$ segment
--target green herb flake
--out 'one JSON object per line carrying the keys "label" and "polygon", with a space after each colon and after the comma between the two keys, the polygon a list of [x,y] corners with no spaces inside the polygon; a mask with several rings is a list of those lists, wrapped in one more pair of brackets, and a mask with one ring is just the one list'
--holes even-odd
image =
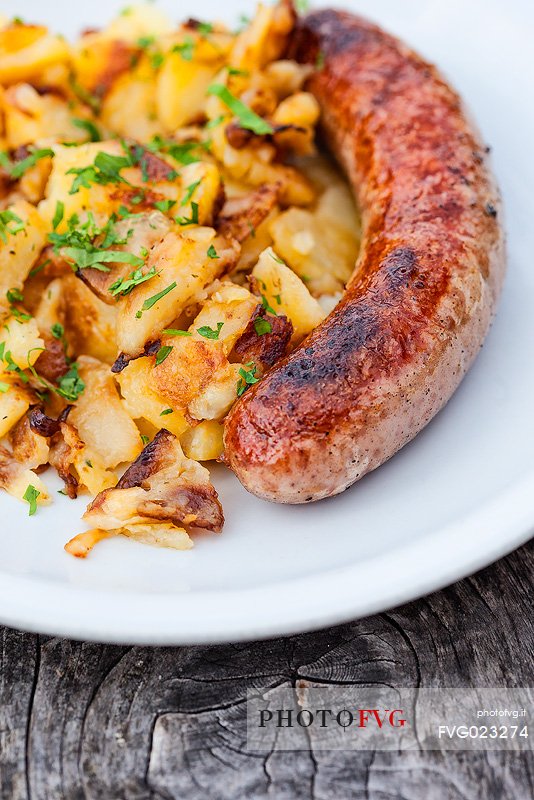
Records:
{"label": "green herb flake", "polygon": [[219,340],[219,335],[224,323],[219,321],[217,324],[217,328],[213,329],[208,326],[203,326],[197,329],[197,332],[206,339],[215,340]]}
{"label": "green herb flake", "polygon": [[187,187],[184,196],[181,201],[181,206],[188,205],[186,204],[190,202],[195,191],[200,184],[202,180],[198,180]]}
{"label": "green herb flake", "polygon": [[276,316],[277,316],[277,312],[272,308],[266,296],[262,294],[261,297],[262,306],[264,310]]}
{"label": "green herb flake", "polygon": [[17,288],[12,288],[6,291],[6,296],[8,301],[11,305],[16,302],[23,303],[24,299],[22,292]]}
{"label": "green herb flake", "polygon": [[19,179],[24,175],[26,171],[36,165],[37,162],[43,158],[48,157],[54,157],[54,151],[49,148],[33,150],[28,156],[15,164],[11,169],[10,174],[13,179]]}
{"label": "green herb flake", "polygon": [[93,142],[97,142],[101,141],[101,135],[95,123],[90,120],[86,119],[78,118],[72,118],[73,125],[80,129],[85,131],[89,137],[89,141]]}
{"label": "green herb flake", "polygon": [[213,32],[213,26],[211,23],[199,22],[196,28],[199,34],[204,37]]}
{"label": "green herb flake", "polygon": [[33,516],[37,510],[37,499],[42,493],[33,486],[34,485],[29,484],[24,493],[23,498],[29,505],[29,516]]}
{"label": "green herb flake", "polygon": [[187,337],[192,336],[192,333],[189,331],[177,329],[164,329],[161,333],[171,336],[180,336]]}
{"label": "green herb flake", "polygon": [[196,202],[191,202],[191,217],[179,216],[175,217],[175,221],[182,226],[193,224],[199,224],[199,216],[198,211],[199,207]]}
{"label": "green herb flake", "polygon": [[120,278],[110,285],[109,292],[114,296],[124,296],[128,294],[137,286],[147,281],[156,276],[157,273],[154,265],[149,271],[143,274],[140,268],[135,270],[126,278]]}
{"label": "green herb flake", "polygon": [[239,369],[240,378],[237,383],[236,392],[238,397],[242,396],[248,387],[258,382],[259,378],[255,377],[257,368],[254,362],[249,362]]}
{"label": "green herb flake", "polygon": [[250,130],[258,135],[272,134],[274,130],[272,126],[254,112],[241,101],[232,94],[227,87],[222,84],[215,83],[209,86],[207,90],[207,94],[217,96],[232,112],[237,117],[242,128]]}
{"label": "green herb flake", "polygon": [[59,340],[63,339],[65,333],[63,325],[59,323],[54,323],[51,327],[51,331],[52,335],[55,339]]}
{"label": "green herb flake", "polygon": [[164,416],[173,413],[173,409],[169,408],[165,408],[160,414],[160,416]]}
{"label": "green herb flake", "polygon": [[193,58],[195,46],[194,40],[190,37],[186,37],[182,43],[175,45],[170,52],[179,54],[183,60],[187,61],[191,61]]}
{"label": "green herb flake", "polygon": [[210,130],[218,126],[225,121],[226,118],[225,115],[220,115],[215,118],[207,122],[205,126],[206,130]]}
{"label": "green herb flake", "polygon": [[7,235],[15,235],[25,230],[25,225],[22,219],[9,209],[4,211],[0,211],[0,238],[5,243],[7,243]]}
{"label": "green herb flake", "polygon": [[74,362],[67,373],[61,377],[58,383],[57,394],[70,401],[76,401],[83,392],[85,388],[85,383],[80,377],[78,371],[78,365]]}
{"label": "green herb flake", "polygon": [[161,211],[163,213],[168,213],[173,206],[174,206],[176,201],[168,199],[154,202],[154,207]]}
{"label": "green herb flake", "polygon": [[173,346],[168,345],[164,345],[157,351],[155,362],[156,366],[158,366],[165,361],[165,360],[169,355],[173,349]]}
{"label": "green herb flake", "polygon": [[5,393],[9,390],[10,386],[9,384],[2,381],[0,381],[0,393]]}
{"label": "green herb flake", "polygon": [[142,434],[140,434],[140,436],[143,446],[146,446],[149,442],[150,441],[149,436]]}
{"label": "green herb flake", "polygon": [[248,77],[250,74],[248,70],[244,70],[232,67],[228,67],[228,74],[231,76],[237,76]]}
{"label": "green herb flake", "polygon": [[178,285],[174,282],[168,286],[160,292],[145,300],[140,310],[136,314],[136,318],[140,318],[143,312],[150,309],[161,299],[171,291]]}
{"label": "green herb flake", "polygon": [[59,225],[63,219],[65,207],[63,201],[57,201],[54,216],[52,222],[53,229],[56,230]]}
{"label": "green herb flake", "polygon": [[211,259],[216,259],[220,258],[213,244],[208,248],[207,252],[207,256]]}
{"label": "green herb flake", "polygon": [[272,332],[272,327],[271,323],[267,320],[261,317],[254,320],[254,328],[256,332],[259,336],[267,334]]}

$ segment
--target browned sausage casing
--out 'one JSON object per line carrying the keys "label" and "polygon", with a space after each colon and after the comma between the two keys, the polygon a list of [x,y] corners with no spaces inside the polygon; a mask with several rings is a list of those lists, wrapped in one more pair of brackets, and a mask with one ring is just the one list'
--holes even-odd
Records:
{"label": "browned sausage casing", "polygon": [[226,421],[225,448],[227,460],[243,485],[257,496],[278,502],[299,503],[335,495],[391,457],[429,422],[448,400],[470,366],[488,330],[505,271],[505,257],[499,196],[487,163],[486,149],[466,117],[459,98],[434,68],[393,37],[364,20],[347,13],[324,11],[310,14],[298,24],[293,51],[298,61],[324,60],[324,66],[311,77],[310,88],[321,105],[323,130],[328,144],[349,177],[362,213],[363,239],[359,259],[343,299],[324,322],[294,351],[238,402]]}

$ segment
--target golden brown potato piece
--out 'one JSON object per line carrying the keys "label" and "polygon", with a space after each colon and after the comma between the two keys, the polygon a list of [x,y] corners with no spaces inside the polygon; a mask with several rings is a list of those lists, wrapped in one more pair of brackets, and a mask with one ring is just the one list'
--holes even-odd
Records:
{"label": "golden brown potato piece", "polygon": [[202,461],[215,460],[221,457],[223,450],[223,426],[220,422],[213,420],[204,420],[194,427],[189,429],[181,436],[180,441],[186,456],[197,461]]}
{"label": "golden brown potato piece", "polygon": [[169,522],[178,527],[185,525],[221,531],[224,521],[223,512],[215,490],[210,482],[209,472],[199,464],[185,457],[177,438],[167,430],[162,429],[122,477],[116,488],[107,490],[98,495],[88,508],[84,518],[89,524],[106,530],[122,528],[126,525],[147,524],[151,522]]}
{"label": "golden brown potato piece", "polygon": [[[0,445],[0,488],[4,489],[12,496],[22,501],[30,502],[29,488],[35,490],[32,494],[35,495],[37,506],[42,505],[47,505],[50,501],[50,497],[44,484],[38,476],[30,469],[25,465],[20,463],[9,450]],[[35,513],[32,509],[30,504],[30,512]]]}
{"label": "golden brown potato piece", "polygon": [[91,494],[96,495],[101,491],[114,486],[117,480],[116,475],[105,467],[99,455],[82,441],[75,426],[62,420],[59,424],[59,431],[53,435],[50,441],[50,455],[49,462],[57,471],[60,477],[65,483],[65,490],[69,497],[73,498],[77,496],[79,487],[85,487]]}
{"label": "golden brown potato piece", "polygon": [[281,261],[270,247],[260,257],[258,263],[253,270],[252,275],[257,283],[258,289],[274,312],[285,316],[292,322],[294,330],[292,340],[294,344],[299,342],[315,327],[324,319],[325,314],[318,302],[314,299],[301,279]]}
{"label": "golden brown potato piece", "polygon": [[9,305],[6,299],[7,290],[14,288],[22,290],[24,281],[37,260],[46,240],[46,225],[36,208],[24,200],[17,200],[8,207],[7,211],[12,218],[4,226],[4,241],[0,241],[0,307]]}
{"label": "golden brown potato piece", "polygon": [[52,64],[62,63],[68,61],[70,54],[69,48],[62,36],[49,34],[45,27],[34,25],[21,25],[14,23],[0,30],[0,83],[4,85],[32,79],[38,78],[45,68]]}
{"label": "golden brown potato piece", "polygon": [[255,234],[257,228],[266,218],[276,205],[277,201],[279,188],[279,184],[265,184],[255,191],[244,196],[231,198],[226,201],[217,218],[216,226],[221,235],[242,242]]}
{"label": "golden brown potato piece", "polygon": [[227,356],[240,336],[245,330],[257,304],[257,300],[248,290],[225,281],[210,296],[190,327],[188,337],[166,336],[161,340],[162,346],[172,348],[165,359],[154,370],[154,381],[158,391],[169,403],[173,408],[186,410],[194,399],[203,393],[210,383],[219,381],[223,374],[225,382],[229,372]]}
{"label": "golden brown potato piece", "polygon": [[66,552],[78,558],[85,558],[98,542],[116,535],[116,532],[103,530],[96,528],[78,534],[65,544],[64,548]]}
{"label": "golden brown potato piece", "polygon": [[[216,235],[212,228],[198,227],[179,233],[172,231],[150,250],[146,265],[148,269],[154,268],[158,271],[155,277],[138,286],[120,302],[117,324],[117,342],[120,352],[132,357],[142,354],[146,343],[158,339],[161,332],[189,305],[199,300],[205,287],[217,277],[231,269],[238,257],[238,246]],[[216,258],[209,255],[208,251],[216,253]]]}
{"label": "golden brown potato piece", "polygon": [[28,409],[30,405],[35,399],[33,394],[28,388],[15,378],[13,372],[0,375],[0,438],[4,437],[23,416]]}
{"label": "golden brown potato piece", "polygon": [[26,414],[11,431],[9,436],[13,453],[16,459],[29,469],[33,470],[48,463],[49,455],[49,444],[47,439],[33,430],[30,423],[30,415]]}
{"label": "golden brown potato piece", "polygon": [[[116,223],[115,229],[119,238],[127,238],[126,243],[112,246],[114,250],[129,252],[137,256],[144,250],[149,250],[167,234],[171,228],[172,222],[160,211],[155,209],[141,214],[133,218],[127,218]],[[121,295],[109,290],[112,285],[125,278],[133,271],[132,265],[125,263],[109,264],[110,271],[106,272],[91,268],[86,268],[78,272],[78,276],[97,296],[104,303],[115,306],[120,299]],[[149,270],[143,267],[142,271],[145,275]]]}
{"label": "golden brown potato piece", "polygon": [[154,368],[153,359],[146,357],[131,361],[126,368],[117,375],[125,407],[132,419],[145,419],[158,429],[163,425],[175,435],[180,436],[188,426],[185,416],[177,410],[170,409],[168,401],[156,391],[153,372]]}
{"label": "golden brown potato piece", "polygon": [[116,467],[120,463],[132,461],[138,456],[142,448],[139,432],[135,424],[127,412],[120,397],[112,374],[109,367],[88,356],[81,356],[78,360],[79,374],[85,385],[85,389],[79,396],[69,416],[69,422],[76,427],[81,439],[90,449],[98,454],[104,467],[108,469]]}

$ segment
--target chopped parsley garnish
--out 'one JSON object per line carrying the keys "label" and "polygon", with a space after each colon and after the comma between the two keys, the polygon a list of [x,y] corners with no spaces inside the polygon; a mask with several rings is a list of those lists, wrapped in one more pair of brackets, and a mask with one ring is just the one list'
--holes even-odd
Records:
{"label": "chopped parsley garnish", "polygon": [[[112,245],[122,245],[126,244],[129,233],[125,237],[117,232],[115,225],[117,218],[114,214],[102,228],[97,225],[93,215],[89,211],[87,221],[81,224],[77,215],[72,215],[67,223],[67,231],[61,234],[54,232],[49,234],[48,239],[53,244],[56,254],[61,248],[63,254],[72,261],[77,269],[91,267],[106,272],[111,271],[105,264],[110,262],[127,263],[136,268],[144,264],[143,259],[128,252],[117,250],[107,250]],[[92,242],[97,236],[100,237],[100,247],[96,247]]]}
{"label": "chopped parsley garnish", "polygon": [[72,123],[78,128],[83,130],[87,133],[89,137],[89,141],[93,142],[97,142],[101,141],[101,136],[100,132],[94,122],[91,121],[91,120],[79,118],[72,118]]}
{"label": "chopped parsley garnish", "polygon": [[267,320],[261,317],[254,320],[254,328],[256,332],[259,336],[272,332],[272,327],[271,323]]}
{"label": "chopped parsley garnish", "polygon": [[242,128],[249,130],[259,135],[271,134],[275,131],[272,126],[254,112],[230,92],[227,87],[222,84],[215,83],[209,86],[207,90],[207,94],[217,96],[232,112],[237,117]]}
{"label": "chopped parsley garnish", "polygon": [[307,12],[310,8],[310,4],[309,0],[295,0],[294,4],[296,10],[298,14],[303,14]]}
{"label": "chopped parsley garnish", "polygon": [[167,345],[163,345],[158,351],[156,355],[155,363],[158,367],[169,355],[173,351],[173,346]]}
{"label": "chopped parsley garnish", "polygon": [[183,226],[191,224],[198,224],[199,222],[198,207],[199,209],[198,203],[194,202],[191,202],[191,217],[179,216],[175,217],[175,221],[180,225]]}
{"label": "chopped parsley garnish", "polygon": [[29,516],[33,516],[37,510],[37,499],[40,495],[42,493],[33,486],[34,485],[29,484],[23,496],[23,500],[29,503]]}
{"label": "chopped parsley garnish", "polygon": [[143,445],[146,446],[149,442],[150,441],[149,436],[142,434],[140,434],[140,437]]}
{"label": "chopped parsley garnish", "polygon": [[114,296],[124,296],[128,294],[137,286],[147,281],[156,276],[157,273],[154,265],[149,271],[143,274],[140,267],[135,270],[126,278],[120,278],[110,285],[109,292]]}
{"label": "chopped parsley garnish", "polygon": [[284,261],[279,257],[272,251],[271,250],[269,254],[274,261],[279,264],[286,266]]}
{"label": "chopped parsley garnish", "polygon": [[206,36],[211,33],[212,33],[213,29],[213,25],[211,23],[199,22],[196,27],[198,33],[202,36]]}
{"label": "chopped parsley garnish", "polygon": [[183,206],[190,202],[193,195],[195,191],[200,184],[202,180],[199,180],[186,187],[186,191],[182,200],[181,201],[181,206]]}
{"label": "chopped parsley garnish", "polygon": [[17,288],[11,288],[6,293],[6,297],[10,305],[9,308],[11,315],[20,322],[28,321],[32,318],[30,314],[19,309],[13,304],[18,303],[24,303],[24,298],[22,292]]}
{"label": "chopped parsley garnish", "polygon": [[167,140],[156,134],[151,140],[147,146],[148,151],[156,153],[159,152],[170,155],[174,159],[183,165],[200,162],[200,159],[193,151],[203,149],[207,149],[207,145],[202,142],[189,142],[177,143],[171,140]]}
{"label": "chopped parsley garnish", "polygon": [[164,334],[172,336],[192,336],[192,333],[189,331],[177,329],[165,329],[161,332]]}
{"label": "chopped parsley garnish", "polygon": [[197,329],[198,333],[205,338],[213,340],[219,340],[219,335],[224,323],[218,321],[216,330],[208,326],[203,326]]}
{"label": "chopped parsley garnish", "polygon": [[61,252],[65,257],[73,261],[78,269],[91,268],[104,272],[109,272],[110,268],[104,265],[108,263],[128,263],[135,267],[141,267],[144,263],[144,259],[127,252],[115,250],[103,250],[95,248],[91,250],[87,248],[75,247],[64,247]]}
{"label": "chopped parsley garnish", "polygon": [[244,70],[232,67],[228,67],[227,69],[230,76],[241,76],[246,77],[250,75],[249,71],[248,70]]}
{"label": "chopped parsley garnish", "polygon": [[9,390],[10,386],[9,384],[4,382],[0,381],[0,393],[5,393]]}
{"label": "chopped parsley garnish", "polygon": [[7,299],[10,304],[17,302],[22,303],[24,302],[24,298],[22,293],[18,288],[14,288],[7,290],[6,295]]}
{"label": "chopped parsley garnish", "polygon": [[194,40],[190,37],[186,37],[183,42],[174,46],[171,51],[173,53],[178,53],[183,59],[187,61],[191,61],[193,57],[195,46]]}
{"label": "chopped parsley garnish", "polygon": [[237,383],[236,391],[238,397],[242,396],[250,384],[251,386],[260,380],[255,376],[257,368],[254,362],[249,362],[239,369],[240,378]]}
{"label": "chopped parsley garnish", "polygon": [[85,167],[69,169],[66,173],[67,175],[72,174],[76,176],[70,189],[68,194],[74,194],[78,192],[80,188],[91,188],[91,185],[96,184],[105,185],[111,183],[124,183],[131,185],[120,173],[121,170],[135,165],[135,160],[131,154],[125,155],[114,155],[101,151],[95,157],[93,164]]}
{"label": "chopped parsley garnish", "polygon": [[65,207],[63,201],[57,201],[54,216],[52,221],[52,225],[54,230],[58,227],[62,220],[63,220]]}
{"label": "chopped parsley garnish", "polygon": [[54,323],[51,327],[51,332],[53,337],[58,340],[62,340],[65,334],[64,328],[62,324],[58,323]]}
{"label": "chopped parsley garnish", "polygon": [[262,306],[264,310],[276,316],[277,316],[277,312],[271,307],[268,300],[265,295],[261,295]]}
{"label": "chopped parsley garnish", "polygon": [[85,388],[85,383],[80,377],[78,371],[78,366],[76,363],[72,363],[68,372],[60,378],[58,383],[57,394],[70,401],[76,401],[83,392]]}
{"label": "chopped parsley garnish", "polygon": [[207,256],[211,259],[216,259],[220,258],[213,244],[211,244],[207,251]]}
{"label": "chopped parsley garnish", "polygon": [[49,264],[51,263],[51,259],[46,259],[46,260],[37,265],[34,269],[31,270],[28,277],[32,277],[37,274]]}
{"label": "chopped parsley garnish", "polygon": [[47,157],[54,157],[54,151],[49,148],[44,148],[42,149],[33,150],[27,157],[16,163],[9,169],[10,175],[13,179],[18,179],[22,177],[26,171],[34,166],[40,159]]}
{"label": "chopped parsley garnish", "polygon": [[156,294],[145,300],[140,310],[136,312],[136,318],[140,318],[143,312],[150,309],[161,299],[171,291],[178,285],[174,282],[168,286],[160,292]]}
{"label": "chopped parsley garnish", "polygon": [[168,213],[173,206],[174,206],[176,201],[168,199],[154,202],[154,207],[161,211],[163,213]]}
{"label": "chopped parsley garnish", "polygon": [[164,416],[173,413],[173,409],[171,408],[165,408],[160,414],[160,416]]}
{"label": "chopped parsley garnish", "polygon": [[206,129],[209,130],[213,128],[218,127],[221,123],[225,121],[226,118],[225,115],[220,115],[215,118],[207,122],[205,126]]}
{"label": "chopped parsley garnish", "polygon": [[21,231],[25,230],[25,225],[22,219],[13,212],[9,210],[0,211],[0,237],[4,243],[7,243],[7,235],[15,235]]}

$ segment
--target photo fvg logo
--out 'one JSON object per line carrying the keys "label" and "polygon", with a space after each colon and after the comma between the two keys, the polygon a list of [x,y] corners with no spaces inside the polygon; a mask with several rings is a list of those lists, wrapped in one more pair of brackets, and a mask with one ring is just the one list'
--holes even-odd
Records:
{"label": "photo fvg logo", "polygon": [[335,725],[342,728],[373,729],[377,730],[397,728],[403,728],[407,723],[404,710],[399,708],[393,709],[367,709],[363,708],[351,710],[345,708],[337,712],[331,709],[317,709],[313,710],[305,708],[297,712],[292,709],[259,709],[259,728],[275,727],[280,728],[309,727],[313,725],[322,728],[327,728]]}

